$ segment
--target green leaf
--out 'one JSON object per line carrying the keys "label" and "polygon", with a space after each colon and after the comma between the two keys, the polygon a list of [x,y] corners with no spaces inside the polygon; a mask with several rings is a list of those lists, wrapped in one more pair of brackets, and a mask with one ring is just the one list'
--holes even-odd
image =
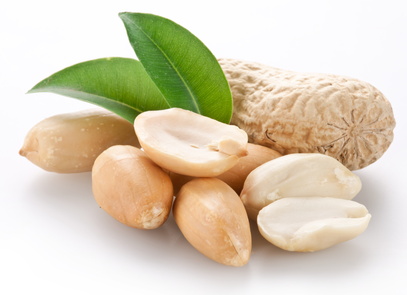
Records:
{"label": "green leaf", "polygon": [[45,92],[50,92],[71,97],[103,107],[119,115],[133,123],[136,116],[144,111],[151,110],[164,109],[169,107],[160,91],[151,79],[140,62],[136,60],[127,58],[113,57],[115,58],[104,58],[83,62],[64,69],[54,74],[35,85],[28,93]]}
{"label": "green leaf", "polygon": [[125,26],[131,44],[140,61],[171,107],[177,107],[193,111],[229,124],[231,118],[233,107],[232,97],[229,85],[223,71],[215,57],[201,41],[186,29],[170,20],[156,15],[124,12],[119,14]]}

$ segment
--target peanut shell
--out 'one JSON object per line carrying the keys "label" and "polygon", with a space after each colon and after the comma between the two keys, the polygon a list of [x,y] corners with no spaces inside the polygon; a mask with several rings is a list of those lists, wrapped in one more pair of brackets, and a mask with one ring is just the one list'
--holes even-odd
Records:
{"label": "peanut shell", "polygon": [[361,169],[373,163],[381,157],[393,140],[393,130],[395,126],[395,120],[391,105],[384,95],[377,89],[368,83],[353,78],[329,74],[303,73],[285,70],[257,63],[231,59],[219,59],[220,63],[230,84],[234,103],[234,110],[231,122],[246,131],[249,137],[249,142],[264,145],[276,150],[282,154],[297,153],[322,153],[333,157],[341,162],[351,170]]}

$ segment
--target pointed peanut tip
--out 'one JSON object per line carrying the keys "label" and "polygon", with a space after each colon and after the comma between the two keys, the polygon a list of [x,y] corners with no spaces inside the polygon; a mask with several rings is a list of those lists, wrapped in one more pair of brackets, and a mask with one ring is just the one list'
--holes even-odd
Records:
{"label": "pointed peanut tip", "polygon": [[32,136],[32,132],[30,132],[25,139],[24,143],[23,144],[18,153],[20,154],[18,155],[28,158],[30,161],[30,155],[37,154],[38,152],[38,141],[35,136]]}
{"label": "pointed peanut tip", "polygon": [[32,163],[44,169],[45,169],[41,163],[43,162],[43,159],[41,159],[38,150],[38,140],[34,137],[30,136],[30,133],[25,140],[24,144],[18,152],[20,156],[24,157]]}
{"label": "pointed peanut tip", "polygon": [[27,153],[23,148],[21,148],[18,153],[19,153],[19,155],[24,157],[28,154]]}
{"label": "pointed peanut tip", "polygon": [[238,240],[240,239],[236,239],[235,242],[231,236],[231,242],[236,251],[236,255],[228,261],[225,261],[225,264],[232,266],[239,267],[246,265],[249,262],[251,254],[251,247],[249,250],[247,247],[243,247],[241,241]]}

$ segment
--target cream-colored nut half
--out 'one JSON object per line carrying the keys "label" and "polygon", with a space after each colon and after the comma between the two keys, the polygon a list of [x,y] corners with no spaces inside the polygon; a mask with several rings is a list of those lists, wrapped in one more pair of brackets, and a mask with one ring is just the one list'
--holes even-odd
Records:
{"label": "cream-colored nut half", "polygon": [[272,160],[258,167],[251,172],[246,179],[241,193],[241,197],[250,218],[255,220],[259,210],[276,200],[288,197],[310,197],[314,196],[350,199],[354,198],[361,189],[362,185],[359,177],[353,173],[341,163],[332,157],[316,153],[300,153],[285,155]]}
{"label": "cream-colored nut half", "polygon": [[177,108],[170,109],[144,112],[137,116],[134,124],[135,130],[141,145],[144,150],[149,157],[160,166],[170,171],[185,175],[200,177],[211,177],[219,175],[231,168],[238,162],[239,158],[247,154],[247,147],[248,137],[245,131],[235,126],[226,124],[193,112]]}
{"label": "cream-colored nut half", "polygon": [[335,198],[313,197],[299,198],[286,198],[276,201],[260,210],[257,219],[258,227],[261,235],[271,243],[278,247],[288,251],[309,252],[325,249],[339,243],[347,241],[356,237],[365,231],[368,226],[371,216],[365,206],[354,201]]}

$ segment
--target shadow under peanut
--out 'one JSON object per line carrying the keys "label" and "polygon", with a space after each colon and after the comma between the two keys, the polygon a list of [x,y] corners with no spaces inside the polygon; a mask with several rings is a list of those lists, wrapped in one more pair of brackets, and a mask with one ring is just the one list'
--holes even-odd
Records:
{"label": "shadow under peanut", "polygon": [[[164,225],[156,229],[150,230],[144,230],[133,228],[119,222],[101,209],[94,199],[92,191],[91,173],[61,174],[45,172],[37,175],[25,184],[25,198],[26,206],[31,210],[36,211],[35,215],[44,222],[49,222],[60,227],[60,232],[67,232],[78,231],[78,239],[87,234],[92,242],[97,241],[98,247],[108,255],[114,255],[119,262],[125,259],[134,259],[134,263],[140,263],[140,259],[153,263],[160,264],[177,254],[181,260],[183,256],[178,253],[180,244],[187,248],[188,246],[174,221],[171,213]],[[169,251],[173,251],[173,255],[168,255]]]}

